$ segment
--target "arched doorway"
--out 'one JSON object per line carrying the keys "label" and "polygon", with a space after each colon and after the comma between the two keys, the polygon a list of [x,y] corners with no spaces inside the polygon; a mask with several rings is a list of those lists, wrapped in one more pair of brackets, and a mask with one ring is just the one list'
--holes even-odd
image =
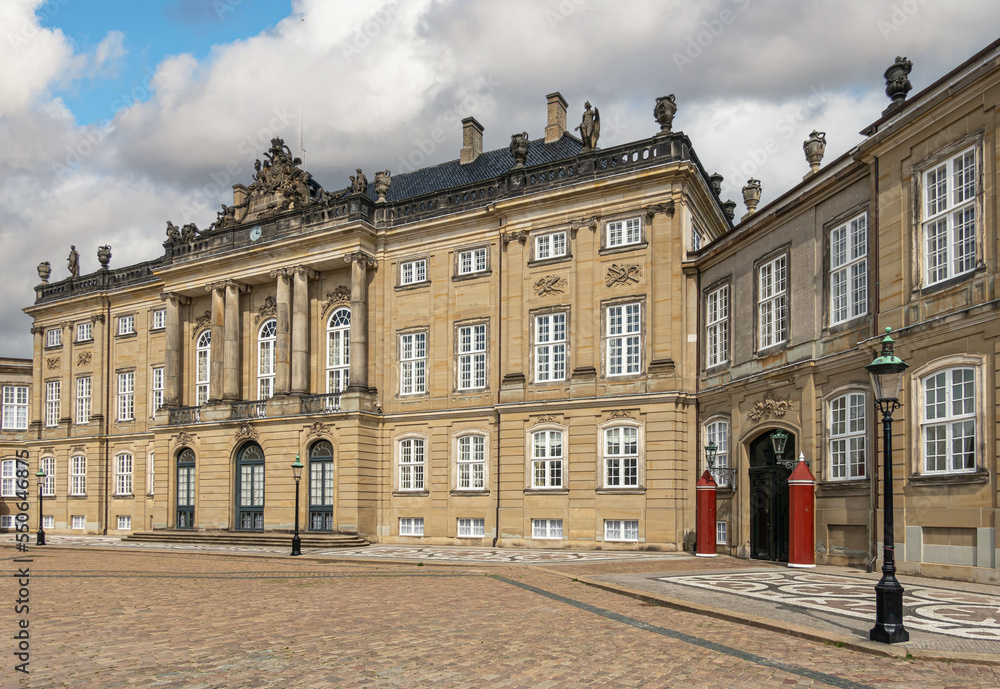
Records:
{"label": "arched doorway", "polygon": [[[771,431],[767,431],[751,441],[749,449],[750,464],[749,469],[751,526],[751,558],[787,562],[789,549],[789,499],[788,484],[789,470],[777,463],[771,441]],[[789,432],[783,458],[795,457],[796,441],[795,435]]]}
{"label": "arched doorway", "polygon": [[187,529],[194,528],[195,484],[195,452],[189,448],[185,448],[178,454],[177,462],[176,526],[180,529]]}
{"label": "arched doorway", "polygon": [[255,443],[248,443],[240,449],[237,457],[236,470],[237,479],[235,489],[236,517],[236,525],[239,530],[263,531],[264,487],[264,454],[261,447]]}
{"label": "arched doorway", "polygon": [[309,514],[308,527],[310,531],[333,532],[333,504],[334,474],[333,451],[332,444],[325,440],[319,440],[311,446],[309,456]]}

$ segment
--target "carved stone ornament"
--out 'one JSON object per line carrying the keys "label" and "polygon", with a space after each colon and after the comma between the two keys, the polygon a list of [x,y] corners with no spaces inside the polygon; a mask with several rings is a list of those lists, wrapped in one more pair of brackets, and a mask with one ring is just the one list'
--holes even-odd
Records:
{"label": "carved stone ornament", "polygon": [[642,271],[641,266],[634,264],[612,264],[607,270],[605,282],[606,286],[610,287],[616,285],[626,285],[638,283],[642,275]]}
{"label": "carved stone ornament", "polygon": [[109,266],[112,255],[110,245],[101,245],[98,249],[97,256],[102,270],[107,270]]}
{"label": "carved stone ornament", "polygon": [[514,160],[514,164],[513,168],[520,168],[524,166],[526,161],[527,156],[530,145],[530,140],[526,131],[520,134],[512,134],[509,148]]}
{"label": "carved stone ornament", "polygon": [[196,333],[211,322],[211,313],[208,309],[200,316],[196,317],[195,321],[196,327],[195,329]]}
{"label": "carved stone ornament", "polygon": [[308,432],[307,437],[326,435],[330,435],[330,428],[327,424],[317,421],[310,426]]}
{"label": "carved stone ornament", "polygon": [[51,265],[49,261],[44,261],[37,265],[37,271],[40,279],[43,284],[47,284],[49,278],[51,274]]}
{"label": "carved stone ornament", "polygon": [[650,220],[657,213],[663,213],[673,217],[675,210],[675,204],[672,200],[667,202],[646,206],[645,211]]}
{"label": "carved stone ornament", "polygon": [[90,320],[94,323],[105,323],[107,317],[103,314],[92,315]]}
{"label": "carved stone ornament", "polygon": [[377,198],[376,203],[382,204],[386,202],[386,196],[391,184],[391,174],[389,170],[377,171],[375,174],[374,187]]}
{"label": "carved stone ornament", "polygon": [[367,178],[360,167],[356,169],[357,176],[350,176],[351,183],[350,188],[351,193],[363,193],[366,191],[368,183]]}
{"label": "carved stone ornament", "polygon": [[264,302],[259,309],[255,320],[255,324],[259,324],[263,320],[269,317],[276,317],[276,301],[274,297],[268,296],[264,301]]}
{"label": "carved stone ornament", "polygon": [[677,109],[675,95],[670,93],[669,95],[657,98],[653,113],[656,120],[659,124],[661,133],[668,133],[672,131],[672,121]]}
{"label": "carved stone ornament", "polygon": [[240,424],[235,433],[234,437],[237,442],[244,440],[252,440],[257,441],[259,438],[259,431],[248,422],[245,421]]}
{"label": "carved stone ornament", "polygon": [[168,219],[166,232],[167,240],[163,246],[171,246],[181,244],[189,244],[194,241],[203,234],[194,223],[189,223],[179,228]]}
{"label": "carved stone ornament", "polygon": [[908,92],[913,88],[908,78],[912,68],[912,62],[905,57],[897,56],[894,63],[885,71],[884,76],[886,83],[886,87],[885,91],[886,95],[892,99],[891,105],[904,101]]}
{"label": "carved stone ornament", "polygon": [[175,436],[173,447],[187,446],[191,446],[195,441],[195,437],[187,432],[182,432]]}
{"label": "carved stone ornament", "polygon": [[575,231],[583,227],[587,227],[592,230],[596,230],[600,220],[596,217],[589,217],[576,220],[571,223],[571,230]]}
{"label": "carved stone ornament", "polygon": [[627,419],[634,420],[634,418],[630,412],[626,410],[619,410],[611,413],[609,418],[613,420],[620,419]]}
{"label": "carved stone ornament", "polygon": [[560,294],[564,292],[567,284],[567,280],[561,277],[552,275],[548,275],[534,282],[533,288],[537,296],[544,296],[550,294]]}
{"label": "carved stone ornament", "polygon": [[[82,454],[86,453],[86,447],[83,445],[78,445],[76,446],[71,446],[70,451],[69,450],[71,456]],[[54,448],[45,448],[41,453],[54,454]]]}
{"label": "carved stone ornament", "polygon": [[48,370],[54,370],[59,368],[60,362],[60,357],[52,357],[47,359],[46,360],[46,366]]}
{"label": "carved stone ornament", "polygon": [[355,251],[344,256],[344,262],[350,264],[356,262],[362,262],[369,267],[377,267],[377,260],[372,256],[363,251]]}
{"label": "carved stone ornament", "polygon": [[78,353],[77,357],[76,366],[86,366],[91,364],[92,358],[92,353],[88,351]]}
{"label": "carved stone ornament", "polygon": [[809,138],[803,143],[803,147],[806,159],[810,167],[810,172],[814,173],[819,170],[820,164],[825,152],[826,143],[825,136],[825,132],[820,132],[813,130],[810,134]]}
{"label": "carved stone ornament", "polygon": [[747,185],[742,188],[742,193],[744,198],[744,202],[747,208],[747,213],[744,217],[754,213],[761,198],[761,183],[759,179],[752,178],[747,181]]}
{"label": "carved stone ornament", "polygon": [[519,231],[503,232],[501,236],[502,243],[506,246],[513,241],[517,241],[522,244],[526,243],[528,236],[528,232],[523,230]]}
{"label": "carved stone ornament", "polygon": [[754,423],[758,423],[763,419],[774,417],[783,417],[788,412],[793,410],[793,402],[789,399],[779,399],[775,397],[769,391],[765,396],[763,400],[755,402],[751,408],[747,413],[747,418]]}
{"label": "carved stone ornament", "polygon": [[557,423],[556,417],[547,415],[545,416],[540,416],[537,421],[537,423]]}
{"label": "carved stone ornament", "polygon": [[338,286],[334,291],[326,295],[326,299],[323,305],[323,311],[324,317],[333,307],[349,304],[351,296],[350,289],[345,286]]}
{"label": "carved stone ornament", "polygon": [[588,100],[585,104],[585,110],[583,115],[581,124],[576,127],[574,131],[579,131],[583,146],[582,151],[585,152],[596,148],[600,133],[600,115],[597,107],[593,108]]}

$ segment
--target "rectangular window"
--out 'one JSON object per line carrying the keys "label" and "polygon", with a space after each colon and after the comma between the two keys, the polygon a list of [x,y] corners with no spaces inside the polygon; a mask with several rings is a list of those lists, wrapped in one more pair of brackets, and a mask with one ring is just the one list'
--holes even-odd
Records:
{"label": "rectangular window", "polygon": [[481,490],[485,488],[485,475],[486,437],[479,435],[466,435],[458,438],[458,479],[457,486],[459,490]]}
{"label": "rectangular window", "polygon": [[[715,444],[716,450],[713,461],[715,469],[729,468],[728,440],[729,432],[729,422],[725,420],[719,420],[706,424],[705,446]],[[729,487],[729,482],[726,472],[712,471],[713,478],[719,487]],[[705,467],[711,469],[714,467]]]}
{"label": "rectangular window", "polygon": [[976,444],[975,371],[971,368],[954,368],[923,378],[923,414],[924,468],[926,473],[949,473],[974,471],[976,467]]}
{"label": "rectangular window", "polygon": [[567,250],[566,231],[539,235],[535,237],[535,260],[541,260],[545,259],[566,256]]}
{"label": "rectangular window", "polygon": [[709,293],[706,300],[706,366],[710,368],[724,364],[728,362],[729,319],[729,286],[725,285]]}
{"label": "rectangular window", "polygon": [[117,518],[117,530],[131,530],[131,523],[132,521],[131,516],[118,515]]}
{"label": "rectangular window", "polygon": [[61,346],[61,328],[53,328],[47,330],[45,334],[46,338],[45,347],[56,347]]}
{"label": "rectangular window", "polygon": [[43,529],[54,529],[54,517],[51,515],[44,515],[43,518]]}
{"label": "rectangular window", "polygon": [[604,524],[605,528],[604,540],[609,541],[618,541],[637,542],[639,538],[638,529],[638,520],[605,520]]}
{"label": "rectangular window", "polygon": [[829,415],[829,428],[830,478],[839,480],[864,478],[866,474],[866,395],[862,393],[853,393],[838,397],[830,402]]}
{"label": "rectangular window", "polygon": [[121,454],[116,456],[115,461],[115,495],[131,495],[133,486],[133,457],[129,454]]}
{"label": "rectangular window", "polygon": [[560,540],[563,536],[563,523],[562,519],[532,519],[532,538],[539,539]]}
{"label": "rectangular window", "polygon": [[867,217],[864,213],[831,230],[830,236],[830,272],[831,324],[839,324],[867,314]]}
{"label": "rectangular window", "polygon": [[54,427],[58,426],[60,415],[60,402],[61,382],[59,380],[46,382],[45,411],[45,427]]}
{"label": "rectangular window", "polygon": [[463,538],[480,538],[485,536],[485,520],[481,518],[458,518],[458,537]]}
{"label": "rectangular window", "polygon": [[118,335],[127,335],[135,333],[134,324],[134,315],[126,315],[118,317]]}
{"label": "rectangular window", "polygon": [[89,423],[91,414],[92,377],[88,376],[77,378],[76,387],[75,423],[80,425]]}
{"label": "rectangular window", "polygon": [[71,520],[71,525],[72,529],[77,530],[84,530],[86,527],[86,520],[84,515],[72,515]]}
{"label": "rectangular window", "polygon": [[725,521],[716,521],[716,545],[728,545],[728,523]]}
{"label": "rectangular window", "polygon": [[46,475],[42,482],[42,494],[46,497],[55,496],[55,492],[56,478],[55,474],[56,470],[55,457],[44,457],[40,459],[40,470]]}
{"label": "rectangular window", "polygon": [[18,461],[15,459],[8,459],[0,461],[0,496],[5,497],[19,497],[17,491],[17,467]]}
{"label": "rectangular window", "polygon": [[157,309],[152,312],[152,330],[164,329],[166,325],[166,309]]}
{"label": "rectangular window", "polygon": [[406,285],[420,283],[427,280],[427,264],[426,259],[419,259],[400,264],[400,285]]}
{"label": "rectangular window", "polygon": [[531,488],[563,488],[563,432],[556,430],[539,431],[532,434],[532,471]]}
{"label": "rectangular window", "polygon": [[[14,516],[9,514],[0,516],[0,528],[5,529],[14,529]],[[47,525],[45,528],[49,528]]]}
{"label": "rectangular window", "polygon": [[129,421],[134,419],[134,385],[135,371],[118,373],[117,398],[117,421]]}
{"label": "rectangular window", "polygon": [[424,440],[418,438],[402,439],[399,445],[399,490],[404,491],[410,490],[419,491],[424,489]]}
{"label": "rectangular window", "polygon": [[551,314],[537,315],[535,319],[535,382],[563,381],[566,377],[566,354],[567,314],[563,312]]}
{"label": "rectangular window", "polygon": [[607,307],[607,340],[606,344],[607,360],[607,376],[636,374],[641,372],[640,346],[641,340],[641,308],[639,303],[626,304]]}
{"label": "rectangular window", "polygon": [[974,270],[977,250],[975,201],[977,193],[975,151],[970,148],[923,173],[923,222],[925,273],[926,284],[931,285]]}
{"label": "rectangular window", "polygon": [[759,266],[758,271],[758,323],[759,349],[766,349],[784,343],[786,338],[787,314],[787,272],[786,256],[782,255]]}
{"label": "rectangular window", "polygon": [[638,428],[629,426],[608,428],[605,432],[605,487],[612,488],[638,487],[639,483]]}
{"label": "rectangular window", "polygon": [[70,459],[70,479],[69,494],[73,496],[81,496],[86,494],[86,458],[83,456],[75,456]]}
{"label": "rectangular window", "polygon": [[641,240],[641,227],[639,218],[632,218],[632,219],[608,222],[606,225],[606,246],[610,248],[634,244],[638,244]]}
{"label": "rectangular window", "polygon": [[471,325],[458,328],[458,389],[472,389],[483,388],[487,387],[486,367],[487,335],[487,324]]}
{"label": "rectangular window", "polygon": [[400,518],[399,523],[399,530],[400,536],[423,536],[424,532],[424,522],[423,518]]}
{"label": "rectangular window", "polygon": [[164,398],[164,367],[153,367],[152,370],[152,415],[163,406]]}
{"label": "rectangular window", "polygon": [[486,271],[487,267],[488,250],[486,246],[474,249],[459,252],[458,259],[458,274],[463,275]]}
{"label": "rectangular window", "polygon": [[404,334],[400,336],[400,395],[407,395],[418,394],[426,392],[426,363],[427,349],[426,342],[427,336],[426,332]]}
{"label": "rectangular window", "polygon": [[84,342],[92,340],[92,323],[87,322],[77,324],[76,331],[76,338],[77,342]]}
{"label": "rectangular window", "polygon": [[28,386],[4,386],[2,392],[3,396],[2,405],[2,429],[7,430],[26,430],[28,426]]}

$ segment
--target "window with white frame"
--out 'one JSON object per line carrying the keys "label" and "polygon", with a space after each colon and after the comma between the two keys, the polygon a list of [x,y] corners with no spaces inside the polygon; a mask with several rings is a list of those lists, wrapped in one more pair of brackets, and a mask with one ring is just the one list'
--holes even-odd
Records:
{"label": "window with white frame", "polygon": [[60,406],[61,380],[46,381],[45,408],[45,427],[54,427],[58,426],[60,415]]}
{"label": "window with white frame", "polygon": [[633,426],[617,426],[605,429],[604,434],[604,486],[608,488],[627,488],[639,486],[639,465],[638,428]]}
{"label": "window with white frame", "polygon": [[834,398],[829,405],[829,437],[830,479],[835,480],[865,479],[867,462],[866,441],[867,436],[866,427],[867,402],[865,393],[850,393]]}
{"label": "window with white frame", "polygon": [[198,336],[196,344],[196,405],[200,406],[204,405],[209,401],[210,389],[211,347],[211,330],[207,329]]}
{"label": "window with white frame", "polygon": [[604,541],[616,541],[637,542],[639,539],[638,526],[638,520],[604,520]]}
{"label": "window with white frame", "polygon": [[400,335],[400,395],[409,395],[426,393],[426,385],[427,332],[421,332],[405,333]]}
{"label": "window with white frame", "polygon": [[[14,529],[14,515],[7,514],[5,515],[0,515],[0,529]],[[45,528],[50,528],[46,526]]]}
{"label": "window with white frame", "polygon": [[424,477],[425,441],[420,438],[407,438],[399,441],[399,491],[423,491],[425,484]]}
{"label": "window with white frame", "polygon": [[976,468],[976,449],[977,433],[975,368],[958,367],[941,371],[925,377],[921,381],[923,396],[922,434],[924,447],[924,470],[926,474],[941,473],[973,472]]}
{"label": "window with white frame", "polygon": [[487,324],[476,324],[459,327],[457,331],[458,377],[458,390],[483,388],[487,387]]}
{"label": "window with white frame", "polygon": [[724,521],[716,521],[716,545],[728,545],[728,522]]}
{"label": "window with white frame", "polygon": [[258,333],[258,361],[257,384],[257,400],[267,400],[274,395],[276,352],[276,331],[277,323],[276,319],[267,319],[260,327]]}
{"label": "window with white frame", "polygon": [[543,382],[561,381],[566,379],[566,361],[567,315],[564,311],[559,313],[541,314],[535,316],[535,382]]}
{"label": "window with white frame", "polygon": [[540,489],[547,488],[563,488],[563,432],[558,430],[543,430],[532,433],[531,472],[531,487]]}
{"label": "window with white frame", "polygon": [[641,226],[639,217],[625,220],[612,221],[606,222],[606,246],[610,248],[641,243]]}
{"label": "window with white frame", "polygon": [[152,330],[164,329],[166,326],[166,309],[157,309],[152,312]]}
{"label": "window with white frame", "polygon": [[723,365],[729,361],[729,285],[725,285],[708,293],[706,300],[706,364],[707,368]]}
{"label": "window with white frame", "polygon": [[160,366],[156,366],[151,369],[151,382],[152,398],[151,403],[152,412],[151,416],[155,414],[163,405],[164,401],[164,367]]}
{"label": "window with white frame", "polygon": [[458,252],[458,275],[466,275],[486,271],[488,266],[488,247],[479,247],[477,248]]}
{"label": "window with white frame", "polygon": [[61,346],[61,328],[53,328],[47,330],[45,334],[46,339],[45,344],[46,347],[56,347]]}
{"label": "window with white frame", "polygon": [[692,226],[691,249],[694,253],[701,249],[703,242],[703,234],[698,227]]}
{"label": "window with white frame", "polygon": [[977,249],[975,200],[977,192],[976,156],[974,148],[969,148],[922,173],[923,195],[923,206],[924,276],[926,285],[932,285],[962,274],[975,270]]}
{"label": "window with white frame", "polygon": [[84,342],[92,340],[92,323],[89,322],[78,323],[76,329],[76,342]]}
{"label": "window with white frame", "polygon": [[71,515],[71,528],[75,530],[84,530],[86,527],[86,520],[85,515]]}
{"label": "window with white frame", "polygon": [[42,492],[43,496],[48,497],[55,496],[56,474],[56,466],[54,457],[42,457],[40,460],[40,470],[46,475],[42,482]]}
{"label": "window with white frame", "polygon": [[[713,461],[716,468],[726,468],[730,466],[728,449],[729,435],[729,421],[725,419],[718,419],[705,424],[705,446],[712,444],[716,445],[716,453]],[[724,472],[712,472],[713,478],[718,486],[722,487],[730,485]]]}
{"label": "window with white frame", "polygon": [[546,259],[566,256],[567,252],[567,236],[565,231],[561,231],[547,234],[542,234],[535,237],[535,260],[542,260]]}
{"label": "window with white frame", "polygon": [[135,330],[134,325],[134,315],[123,315],[118,318],[118,335],[127,335],[134,334]]}
{"label": "window with white frame", "polygon": [[787,262],[785,254],[764,263],[758,267],[758,349],[764,349],[784,343],[786,338],[787,318]]}
{"label": "window with white frame", "polygon": [[458,490],[481,490],[485,489],[486,437],[481,435],[470,434],[461,436],[457,440],[458,455],[457,460],[458,477],[457,486]]}
{"label": "window with white frame", "polygon": [[867,279],[867,214],[863,213],[830,230],[830,293],[831,325],[837,325],[867,314],[867,296],[868,292]]}
{"label": "window with white frame", "polygon": [[28,426],[28,407],[29,399],[27,386],[3,386],[2,396],[2,429],[7,430],[25,430]]}
{"label": "window with white frame", "polygon": [[119,372],[117,379],[117,421],[129,421],[134,420],[134,389],[135,371]]}
{"label": "window with white frame", "polygon": [[485,520],[482,518],[459,518],[457,521],[457,534],[459,538],[480,538],[485,536]]}
{"label": "window with white frame", "polygon": [[86,456],[73,456],[70,460],[70,475],[69,494],[73,496],[81,496],[86,494]]}
{"label": "window with white frame", "polygon": [[75,423],[80,425],[89,423],[92,409],[92,380],[91,376],[83,376],[76,379],[75,419]]}
{"label": "window with white frame", "polygon": [[5,497],[19,497],[17,493],[17,471],[18,459],[5,459],[0,462],[0,496]]}
{"label": "window with white frame", "polygon": [[555,540],[562,539],[563,535],[563,519],[532,519],[532,539],[542,539]]}
{"label": "window with white frame", "polygon": [[409,285],[423,282],[427,280],[427,263],[426,259],[419,259],[406,262],[400,264],[400,268],[399,279],[400,285]]}
{"label": "window with white frame", "polygon": [[424,521],[422,517],[420,518],[400,518],[399,523],[399,530],[400,536],[424,536]]}
{"label": "window with white frame", "polygon": [[117,518],[117,530],[131,530],[132,526],[131,527],[132,521],[131,516],[123,515],[119,515]]}
{"label": "window with white frame", "polygon": [[123,453],[115,456],[115,495],[131,495],[133,488],[133,456],[127,453]]}
{"label": "window with white frame", "polygon": [[338,393],[346,389],[349,384],[350,352],[350,335],[351,313],[350,308],[342,307],[335,310],[328,319],[327,328],[327,393]]}
{"label": "window with white frame", "polygon": [[606,318],[607,322],[606,351],[608,377],[641,373],[641,303],[625,304],[608,306]]}
{"label": "window with white frame", "polygon": [[44,515],[43,518],[43,529],[54,529],[54,517],[51,515]]}

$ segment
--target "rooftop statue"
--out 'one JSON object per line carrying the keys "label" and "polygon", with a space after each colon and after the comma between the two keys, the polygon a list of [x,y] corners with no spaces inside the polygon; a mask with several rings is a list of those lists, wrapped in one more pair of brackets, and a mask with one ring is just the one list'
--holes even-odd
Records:
{"label": "rooftop statue", "polygon": [[575,131],[580,131],[580,136],[583,143],[583,150],[587,151],[595,148],[600,135],[600,118],[599,111],[596,107],[591,111],[592,106],[587,100],[581,124],[575,128]]}
{"label": "rooftop statue", "polygon": [[68,266],[70,277],[74,278],[79,277],[79,253],[75,250],[75,245],[71,245],[71,250],[68,256]]}
{"label": "rooftop statue", "polygon": [[361,168],[356,168],[357,176],[350,176],[351,184],[351,193],[362,193],[366,192],[368,181]]}

